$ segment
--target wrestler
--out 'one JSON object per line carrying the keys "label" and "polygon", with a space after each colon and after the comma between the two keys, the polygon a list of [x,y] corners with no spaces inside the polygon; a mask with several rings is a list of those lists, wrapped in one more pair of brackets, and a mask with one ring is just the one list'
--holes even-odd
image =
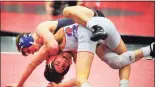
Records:
{"label": "wrestler", "polygon": [[[71,18],[78,23],[83,25],[84,26],[89,29],[96,26],[97,30],[94,31],[100,31],[105,33],[107,37],[103,40],[105,41],[100,41],[101,43],[105,43],[103,44],[107,46],[106,47],[119,55],[120,55],[127,51],[127,49],[117,30],[115,26],[110,20],[103,16],[99,10],[96,10],[88,8],[81,6],[70,6],[72,7],[68,7],[64,8],[64,9],[63,13],[65,17]],[[130,72],[130,65],[127,65],[127,66],[120,68],[119,72],[120,82],[120,87],[128,87],[128,83]],[[83,72],[81,73],[77,73],[77,76],[82,78],[77,78],[77,79],[80,84],[77,85],[79,85],[85,83],[84,80],[88,79],[86,77],[90,74],[82,74]],[[95,39],[91,37],[91,40],[96,41],[100,39]],[[97,17],[93,17],[95,16],[95,12]],[[100,55],[104,54],[102,51],[101,54]],[[105,49],[100,49],[103,51]],[[126,86],[122,86],[122,85],[126,85]],[[139,50],[138,52],[140,52]],[[99,54],[98,52],[97,54]],[[81,68],[80,66],[79,68]],[[126,81],[126,84],[125,83]]]}
{"label": "wrestler", "polygon": [[[78,26],[78,24],[75,24],[67,26],[63,28],[61,28],[57,31],[55,30],[57,26],[57,22],[55,21],[47,21],[42,23],[37,27],[37,32],[33,34],[29,33],[25,33],[21,35],[17,38],[17,47],[21,53],[25,55],[32,54],[35,52],[36,52],[34,55],[34,59],[28,66],[21,78],[18,84],[18,87],[21,87],[25,81],[35,68],[45,60],[49,55],[50,54],[50,56],[52,55],[56,55],[56,54],[47,53],[50,51],[48,50],[46,46],[48,42],[48,41],[45,40],[49,40],[50,35],[54,37],[59,45],[58,45],[60,50],[63,51],[70,51],[73,53],[77,53],[76,57],[87,56],[83,59],[87,58],[85,59],[88,60],[84,62],[92,62],[87,59],[93,59],[94,57],[95,50],[97,42],[94,42],[90,40],[90,36],[93,34],[90,32],[86,34],[86,31],[90,31],[86,29],[85,30],[82,26]],[[79,38],[83,36],[85,36],[85,38]],[[69,45],[71,44],[76,44],[73,46]],[[56,32],[56,34],[51,34],[54,32]],[[84,44],[88,46],[86,47],[84,47]],[[83,68],[90,67],[91,66],[87,66]],[[66,38],[70,38],[71,40],[66,39]],[[45,44],[40,44],[40,43],[44,43]],[[72,30],[73,28],[73,32],[71,32]],[[55,50],[51,52],[53,53]],[[65,31],[66,33],[66,34],[64,33]],[[77,52],[78,50],[78,54]],[[82,33],[83,32],[85,33]]]}
{"label": "wrestler", "polygon": [[[66,37],[66,43],[63,44],[62,46],[64,46],[64,47],[64,48],[60,50],[65,51],[72,51],[70,50],[74,51],[77,51],[77,45],[76,47],[77,41],[76,43],[77,39],[76,35],[77,37],[76,33],[77,34],[75,31],[75,28],[78,27],[78,24],[74,24],[69,26],[64,27],[64,30],[63,28],[58,31],[54,36],[55,38],[58,34],[59,37],[60,35],[63,37],[65,37],[61,35],[62,34],[64,34]],[[46,26],[44,27],[48,26],[45,24],[49,24],[51,27],[53,24],[53,22],[51,21],[46,21],[48,22],[44,22],[41,24]],[[91,33],[91,32],[81,26],[81,29],[78,30],[81,30],[81,34],[83,30],[85,33],[88,32],[87,34]],[[60,41],[63,39],[61,37],[61,39],[57,39],[58,42],[61,43],[65,42],[64,41]],[[24,49],[24,53],[31,53],[33,52],[28,52],[25,50]],[[102,51],[98,51],[100,52],[96,54],[98,54],[102,52],[104,53],[106,53]],[[102,49],[99,50],[104,50],[107,48],[105,46],[105,49],[102,48]],[[100,58],[102,59],[104,57],[101,56]],[[120,64],[120,62],[119,62],[116,64]],[[65,32],[65,34],[63,33],[61,32]],[[61,44],[60,44],[60,48],[61,48]],[[64,44],[66,44],[65,47],[64,45]],[[88,37],[87,41],[89,39]],[[128,58],[127,58],[128,60],[130,59]],[[48,28],[47,30],[49,30]],[[150,52],[149,50],[148,52]],[[98,56],[100,56],[99,54]],[[118,58],[120,58],[119,56]],[[110,58],[111,60],[111,57]]]}

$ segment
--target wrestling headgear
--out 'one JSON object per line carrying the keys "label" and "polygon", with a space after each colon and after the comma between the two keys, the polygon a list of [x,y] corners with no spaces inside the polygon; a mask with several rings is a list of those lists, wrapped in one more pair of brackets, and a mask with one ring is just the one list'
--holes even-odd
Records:
{"label": "wrestling headgear", "polygon": [[32,36],[32,34],[24,34],[24,35],[20,37],[19,41],[19,45],[21,49],[24,48],[30,47],[34,42],[34,40]]}

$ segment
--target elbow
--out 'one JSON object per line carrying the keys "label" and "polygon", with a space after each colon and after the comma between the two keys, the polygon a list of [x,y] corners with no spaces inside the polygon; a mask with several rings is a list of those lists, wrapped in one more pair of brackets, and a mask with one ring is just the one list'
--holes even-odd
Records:
{"label": "elbow", "polygon": [[39,24],[36,29],[36,33],[39,35],[43,35],[42,34],[45,28],[46,27],[45,22],[43,22]]}
{"label": "elbow", "polygon": [[[45,22],[41,22],[37,27],[37,31],[40,31],[44,29],[49,29],[51,26],[52,25],[50,21],[43,21]],[[53,21],[53,25],[54,23],[56,25],[55,21]]]}
{"label": "elbow", "polygon": [[47,30],[49,32],[54,32],[55,28],[56,29],[58,22],[59,21],[45,21],[43,22],[42,22],[38,25],[36,29],[37,33],[42,34],[40,33],[45,33],[46,32],[47,34]]}
{"label": "elbow", "polygon": [[42,29],[46,27],[48,21],[47,21],[40,23],[37,27],[37,31],[41,31]]}
{"label": "elbow", "polygon": [[65,7],[63,10],[63,14],[65,17],[69,17],[72,16],[74,11],[73,11],[72,7]]}

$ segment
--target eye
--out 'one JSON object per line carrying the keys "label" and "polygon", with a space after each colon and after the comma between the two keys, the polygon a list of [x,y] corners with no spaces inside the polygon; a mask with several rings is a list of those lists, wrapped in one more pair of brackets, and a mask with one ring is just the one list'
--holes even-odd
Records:
{"label": "eye", "polygon": [[56,61],[57,65],[61,64],[60,63],[60,61]]}

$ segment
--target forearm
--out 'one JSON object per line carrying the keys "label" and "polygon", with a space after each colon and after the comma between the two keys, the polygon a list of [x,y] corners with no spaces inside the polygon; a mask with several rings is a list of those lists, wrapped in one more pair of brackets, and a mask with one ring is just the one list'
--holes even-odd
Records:
{"label": "forearm", "polygon": [[48,21],[44,22],[40,24],[39,25],[37,28],[37,32],[36,32],[38,36],[39,37],[43,40],[45,45],[46,45],[47,49],[50,49],[51,52],[53,49],[54,52],[52,53],[56,54],[58,51],[58,42],[56,41],[54,36],[53,33],[55,31],[57,23],[56,21],[52,22],[51,21]]}
{"label": "forearm", "polygon": [[22,87],[22,86],[27,79],[31,74],[35,68],[43,62],[47,57],[47,51],[45,46],[43,45],[38,52],[35,53],[34,56],[33,60],[30,62],[22,75],[18,83],[18,86],[16,87]]}
{"label": "forearm", "polygon": [[17,85],[17,87],[22,87],[24,83],[30,75],[32,72],[36,67],[34,67],[30,64],[29,64],[23,73]]}

